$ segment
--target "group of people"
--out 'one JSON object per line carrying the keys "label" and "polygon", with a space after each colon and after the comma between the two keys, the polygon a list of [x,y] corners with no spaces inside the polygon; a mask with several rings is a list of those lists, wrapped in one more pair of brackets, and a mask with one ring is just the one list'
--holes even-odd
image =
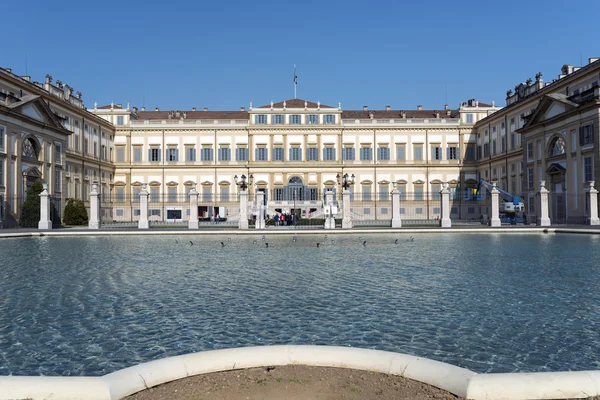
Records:
{"label": "group of people", "polygon": [[275,226],[293,226],[297,224],[297,216],[293,214],[287,213],[275,213],[274,217],[273,217],[275,224]]}

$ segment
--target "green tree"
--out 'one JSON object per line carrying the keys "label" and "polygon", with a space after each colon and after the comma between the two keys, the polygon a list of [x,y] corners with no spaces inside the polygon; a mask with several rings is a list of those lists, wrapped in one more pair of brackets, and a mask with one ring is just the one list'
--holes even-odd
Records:
{"label": "green tree", "polygon": [[87,225],[89,220],[86,208],[82,200],[70,198],[67,201],[64,212],[63,222],[67,225],[71,225],[75,226],[80,225]]}
{"label": "green tree", "polygon": [[22,207],[21,211],[21,215],[19,221],[19,225],[22,227],[28,227],[37,228],[40,218],[40,193],[44,190],[41,181],[36,181],[30,188],[27,192],[26,199]]}

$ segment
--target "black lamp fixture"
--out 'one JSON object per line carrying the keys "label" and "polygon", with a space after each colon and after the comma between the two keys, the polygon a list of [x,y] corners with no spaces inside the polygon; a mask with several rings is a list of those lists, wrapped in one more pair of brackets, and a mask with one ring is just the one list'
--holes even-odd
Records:
{"label": "black lamp fixture", "polygon": [[[350,186],[354,185],[355,176],[353,173],[350,177],[347,173],[343,175],[343,177],[342,186],[344,190],[349,189]],[[339,172],[336,176],[337,182],[339,185],[340,183],[340,177]]]}
{"label": "black lamp fixture", "polygon": [[247,179],[246,175],[242,174],[240,179],[237,175],[234,176],[235,184],[239,186],[241,190],[245,191],[248,187],[248,185],[252,185],[253,177],[252,173]]}

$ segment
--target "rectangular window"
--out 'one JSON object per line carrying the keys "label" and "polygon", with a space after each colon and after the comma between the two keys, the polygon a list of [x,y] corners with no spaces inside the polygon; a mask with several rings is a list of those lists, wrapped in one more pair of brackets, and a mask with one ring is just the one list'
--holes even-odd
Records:
{"label": "rectangular window", "polygon": [[594,180],[593,175],[593,158],[591,157],[584,157],[584,183]]}
{"label": "rectangular window", "polygon": [[57,193],[61,191],[61,171],[58,169],[56,169],[55,172],[55,176],[54,189],[55,193]]}
{"label": "rectangular window", "polygon": [[371,187],[369,186],[363,186],[362,189],[363,201],[370,201],[371,199]]}
{"label": "rectangular window", "polygon": [[158,202],[160,201],[159,188],[160,187],[151,187],[150,190],[150,201],[153,202]]}
{"label": "rectangular window", "polygon": [[276,147],[272,149],[273,154],[272,152],[273,161],[284,161],[284,149],[281,147]]}
{"label": "rectangular window", "polygon": [[261,147],[263,148],[256,148],[255,151],[255,161],[268,161],[268,149],[265,147]]}
{"label": "rectangular window", "polygon": [[580,140],[580,146],[583,146],[594,143],[594,123],[583,126],[579,128]]}
{"label": "rectangular window", "polygon": [[476,157],[477,155],[476,159],[478,160],[482,159],[482,146],[477,146],[476,151],[477,149]]}
{"label": "rectangular window", "polygon": [[417,161],[422,161],[423,159],[423,145],[421,144],[418,144],[414,145],[414,160]]}
{"label": "rectangular window", "polygon": [[528,189],[534,189],[534,169],[532,168],[528,168]]}
{"label": "rectangular window", "polygon": [[133,197],[132,201],[135,202],[139,202],[140,200],[140,196],[141,188],[139,187],[134,187],[133,190]]}
{"label": "rectangular window", "polygon": [[327,148],[323,148],[323,160],[326,161],[335,161],[336,159],[336,149],[333,147],[325,147]]}
{"label": "rectangular window", "polygon": [[239,161],[248,161],[248,148],[244,147],[237,147],[236,150],[236,160]]}
{"label": "rectangular window", "polygon": [[159,148],[152,148],[150,149],[149,150],[149,157],[148,157],[150,162],[157,162],[161,161],[161,153]]}
{"label": "rectangular window", "polygon": [[318,124],[319,122],[319,116],[314,114],[309,114],[311,115],[307,115],[306,118],[307,124]]}
{"label": "rectangular window", "polygon": [[371,209],[369,208],[364,208],[363,210],[363,214],[366,215],[370,215],[371,213]]}
{"label": "rectangular window", "polygon": [[541,140],[538,140],[537,143],[537,159],[538,161],[541,160],[542,156],[542,145]]}
{"label": "rectangular window", "polygon": [[123,187],[117,187],[115,190],[115,201],[119,203],[121,203],[125,201],[125,188]]}
{"label": "rectangular window", "polygon": [[415,191],[414,196],[414,200],[423,200],[423,186],[421,185],[416,185],[414,189]]}
{"label": "rectangular window", "polygon": [[218,157],[219,161],[231,161],[231,151],[229,147],[222,147],[218,149]]}
{"label": "rectangular window", "polygon": [[201,161],[207,162],[209,161],[213,161],[213,151],[212,147],[203,147],[201,150]]}
{"label": "rectangular window", "polygon": [[221,201],[225,202],[229,201],[229,186],[221,186]]}
{"label": "rectangular window", "polygon": [[212,198],[212,196],[211,187],[207,186],[206,186],[202,188],[202,201],[205,202],[210,202]]}
{"label": "rectangular window", "polygon": [[307,150],[307,161],[318,161],[318,148],[314,147],[309,147]]}
{"label": "rectangular window", "polygon": [[381,185],[379,188],[379,199],[383,201],[385,201],[389,200],[389,187],[386,185]]}
{"label": "rectangular window", "polygon": [[0,149],[3,149],[4,147],[5,138],[4,140],[5,133],[5,128],[1,126],[0,127]]}
{"label": "rectangular window", "polygon": [[497,143],[496,139],[493,139],[492,142],[492,155],[496,155],[497,151]]}
{"label": "rectangular window", "polygon": [[149,212],[149,216],[153,216],[160,217],[161,213],[161,210],[159,209],[150,209]]}
{"label": "rectangular window", "polygon": [[336,124],[336,115],[325,115],[324,118],[324,124]]}
{"label": "rectangular window", "polygon": [[168,187],[168,201],[171,202],[176,202],[177,200],[177,188],[175,187]]}
{"label": "rectangular window", "polygon": [[473,114],[466,114],[466,121],[468,124],[472,124],[473,122]]}
{"label": "rectangular window", "polygon": [[185,151],[186,153],[186,161],[191,162],[195,162],[196,160],[196,149],[193,147],[186,147]]}
{"label": "rectangular window", "polygon": [[390,160],[390,149],[387,147],[380,147],[376,150],[378,150],[377,159],[379,160],[386,161]]}
{"label": "rectangular window", "polygon": [[119,217],[123,217],[124,215],[124,210],[122,209],[116,209],[116,216]]}
{"label": "rectangular window", "polygon": [[272,124],[284,124],[285,120],[285,116],[283,115],[272,115]]}
{"label": "rectangular window", "polygon": [[490,154],[489,145],[489,143],[484,143],[483,150],[483,156],[486,158],[488,158]]}
{"label": "rectangular window", "polygon": [[513,133],[512,132],[510,136],[511,144],[511,150],[514,149],[515,149],[515,134]]}
{"label": "rectangular window", "polygon": [[415,209],[415,213],[418,215],[422,215],[423,213],[423,208],[421,207],[419,207]]}
{"label": "rectangular window", "polygon": [[309,188],[309,193],[310,199],[311,201],[315,201],[318,200],[318,189],[316,188]]}
{"label": "rectangular window", "polygon": [[298,147],[294,147],[289,149],[289,160],[292,161],[302,161],[302,148]]}
{"label": "rectangular window", "polygon": [[388,213],[388,208],[381,208],[381,214],[383,215],[387,215]]}
{"label": "rectangular window", "polygon": [[274,191],[274,200],[277,201],[282,201],[283,199],[283,188],[275,188]]}
{"label": "rectangular window", "polygon": [[261,114],[259,115],[255,115],[254,122],[256,124],[267,124],[267,115]]}
{"label": "rectangular window", "polygon": [[344,147],[343,150],[343,160],[348,161],[355,161],[356,157],[355,156],[355,148],[351,147]]}
{"label": "rectangular window", "polygon": [[177,162],[178,160],[178,149],[174,148],[168,148],[167,151],[166,157],[166,161],[171,162]]}
{"label": "rectangular window", "polygon": [[432,149],[432,160],[442,160],[442,149],[440,145],[433,145],[431,151]]}
{"label": "rectangular window", "polygon": [[406,154],[405,148],[405,144],[400,144],[396,146],[397,150],[397,160],[400,161],[405,161],[405,156],[406,158],[405,152]]}
{"label": "rectangular window", "polygon": [[124,147],[117,147],[116,152],[116,161],[121,163],[125,162],[125,151]]}
{"label": "rectangular window", "polygon": [[124,116],[117,116],[117,125],[122,126],[120,125],[124,125]]}
{"label": "rectangular window", "polygon": [[[0,186],[5,186],[4,183],[4,159],[0,159]],[[1,202],[0,205],[0,209],[1,209],[3,205]]]}
{"label": "rectangular window", "polygon": [[527,159],[528,161],[532,161],[534,157],[533,150],[533,144],[532,142],[528,142],[527,145]]}
{"label": "rectangular window", "polygon": [[59,164],[61,164],[62,158],[61,144],[55,144],[55,148],[54,146],[55,152],[55,161]]}
{"label": "rectangular window", "polygon": [[432,199],[435,200],[439,200],[441,197],[440,190],[441,192],[441,184],[431,184]]}
{"label": "rectangular window", "polygon": [[97,157],[97,142],[93,142],[93,156],[96,157]]}
{"label": "rectangular window", "polygon": [[449,146],[447,149],[447,159],[450,160],[458,160],[458,148],[455,146]]}
{"label": "rectangular window", "polygon": [[360,160],[363,161],[368,161],[372,160],[372,155],[373,155],[371,147],[361,147],[360,150]]}
{"label": "rectangular window", "polygon": [[301,124],[301,115],[289,115],[289,124]]}

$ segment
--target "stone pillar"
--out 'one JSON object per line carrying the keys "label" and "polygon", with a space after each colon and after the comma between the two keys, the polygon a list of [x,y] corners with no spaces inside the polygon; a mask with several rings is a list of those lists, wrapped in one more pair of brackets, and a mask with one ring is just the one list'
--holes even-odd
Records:
{"label": "stone pillar", "polygon": [[190,206],[190,214],[188,224],[188,229],[199,229],[198,214],[198,193],[196,189],[196,183],[193,183],[191,189],[189,193],[190,199],[189,198]]}
{"label": "stone pillar", "polygon": [[52,222],[50,216],[51,210],[50,197],[48,191],[48,185],[43,183],[43,190],[40,194],[40,220],[38,224],[38,229],[48,229],[46,230],[52,229]]}
{"label": "stone pillar", "polygon": [[88,227],[90,229],[100,229],[100,224],[99,213],[100,215],[98,184],[93,182],[92,189],[90,195],[90,211]]}
{"label": "stone pillar", "polygon": [[600,225],[600,219],[598,216],[598,190],[596,190],[594,186],[596,181],[589,181],[589,195],[590,215],[587,221],[587,225]]}
{"label": "stone pillar", "polygon": [[353,221],[350,208],[350,192],[348,189],[344,189],[342,193],[342,210],[343,214],[342,225],[342,229],[353,229]]}
{"label": "stone pillar", "polygon": [[441,191],[440,189],[441,199],[441,211],[440,226],[443,228],[451,228],[450,209],[450,200],[449,202],[450,193],[447,182],[443,182]]}
{"label": "stone pillar", "polygon": [[239,225],[239,229],[244,230],[248,230],[248,216],[247,212],[248,208],[248,190],[241,190],[239,195],[240,199]]}
{"label": "stone pillar", "polygon": [[325,206],[324,215],[326,216],[325,220],[324,229],[335,229],[335,219],[333,213],[333,191],[327,191],[325,195]]}
{"label": "stone pillar", "polygon": [[149,194],[147,190],[147,185],[143,183],[140,193],[140,218],[138,222],[138,229],[149,229],[148,210],[148,198]]}
{"label": "stone pillar", "polygon": [[265,193],[261,191],[255,191],[255,203],[258,213],[255,224],[255,229],[266,229],[265,220],[265,214],[264,199]]}
{"label": "stone pillar", "polygon": [[539,194],[540,200],[539,207],[540,205],[537,221],[537,226],[551,226],[551,221],[549,217],[549,210],[548,195],[549,191],[545,187],[545,181],[541,179],[540,184],[540,189]]}
{"label": "stone pillar", "polygon": [[400,210],[400,192],[395,186],[391,193],[392,195],[392,228],[401,228],[402,226]]}
{"label": "stone pillar", "polygon": [[501,222],[499,218],[499,192],[497,188],[497,182],[492,180],[491,201],[491,218],[488,224],[492,227],[501,227]]}

